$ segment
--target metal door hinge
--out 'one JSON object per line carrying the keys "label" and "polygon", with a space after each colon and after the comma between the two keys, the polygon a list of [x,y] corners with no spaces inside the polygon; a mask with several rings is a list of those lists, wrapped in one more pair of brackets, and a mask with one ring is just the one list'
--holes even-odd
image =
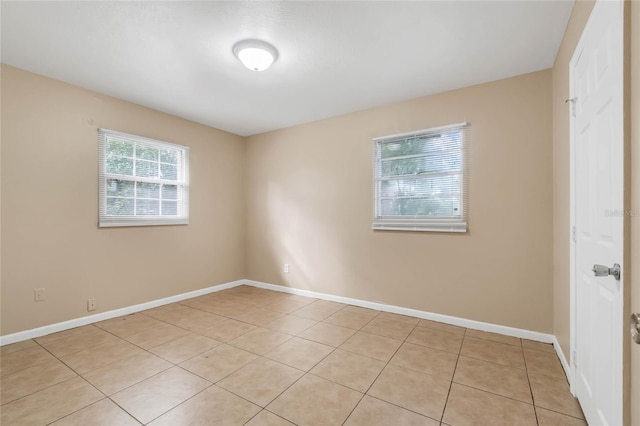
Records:
{"label": "metal door hinge", "polygon": [[571,362],[573,366],[576,366],[577,364],[577,360],[576,351],[573,351],[572,353]]}
{"label": "metal door hinge", "polygon": [[577,97],[573,97],[575,98],[572,98],[565,100],[565,103],[570,103],[571,115],[572,117],[576,117],[576,105]]}
{"label": "metal door hinge", "polygon": [[573,225],[572,230],[571,237],[573,242],[576,242],[576,227],[574,226]]}

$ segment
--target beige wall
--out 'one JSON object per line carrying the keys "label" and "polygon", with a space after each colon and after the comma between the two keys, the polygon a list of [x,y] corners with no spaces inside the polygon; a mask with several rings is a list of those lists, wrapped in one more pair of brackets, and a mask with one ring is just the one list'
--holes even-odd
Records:
{"label": "beige wall", "polygon": [[[255,280],[396,305],[504,325],[545,332],[553,330],[552,257],[552,209],[551,74],[548,70],[254,136],[247,139],[247,233],[251,236],[247,248],[247,278]],[[462,122],[471,123],[470,174],[470,233],[463,234],[372,231],[372,137]],[[282,273],[284,263],[290,263],[291,273]]]}
{"label": "beige wall", "polygon": [[569,189],[569,106],[564,101],[569,98],[569,63],[594,4],[592,1],[576,1],[574,8],[552,70],[553,91],[553,240],[554,326],[553,331],[557,338],[566,357],[570,359],[570,299],[569,276],[570,255],[569,238],[570,216]]}
{"label": "beige wall", "polygon": [[[631,28],[632,32],[631,51],[631,88],[632,92],[631,99],[632,164],[631,168],[632,174],[632,210],[634,214],[631,218],[632,244],[631,254],[632,258],[632,263],[635,267],[632,271],[631,310],[635,312],[640,312],[640,2],[636,1],[631,3]],[[631,424],[640,425],[640,399],[640,345],[631,344],[631,393],[630,400],[637,403],[631,404]]]}
{"label": "beige wall", "polygon": [[[87,315],[86,300],[90,297],[97,298],[98,312],[110,310],[239,279],[244,278],[244,205],[243,190],[245,146],[242,138],[198,124],[6,66],[2,66],[2,272],[2,335]],[[102,127],[190,146],[190,175],[191,181],[190,226],[98,228],[97,130]],[[36,304],[33,300],[33,289],[46,287],[48,300]]]}

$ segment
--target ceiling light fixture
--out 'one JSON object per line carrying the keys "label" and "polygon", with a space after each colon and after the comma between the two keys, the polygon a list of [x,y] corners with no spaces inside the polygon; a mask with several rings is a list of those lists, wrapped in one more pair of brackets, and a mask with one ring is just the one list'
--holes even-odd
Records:
{"label": "ceiling light fixture", "polygon": [[233,48],[234,55],[249,69],[253,71],[263,71],[270,67],[275,62],[278,57],[278,52],[275,47],[270,44],[260,40],[249,39],[241,41],[235,44]]}

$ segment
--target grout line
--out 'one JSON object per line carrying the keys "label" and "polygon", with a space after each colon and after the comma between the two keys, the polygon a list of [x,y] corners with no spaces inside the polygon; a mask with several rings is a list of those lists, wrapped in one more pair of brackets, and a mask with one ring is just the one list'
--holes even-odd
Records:
{"label": "grout line", "polygon": [[[386,362],[384,366],[376,376],[366,390],[362,394],[362,396],[358,402],[352,409],[349,414],[345,419],[342,424],[343,426],[348,420],[370,390],[387,367],[403,345],[408,342],[407,341],[408,338],[418,326],[419,322],[418,320],[413,326],[410,331],[401,342],[401,343],[396,349]],[[371,334],[370,332],[366,334]],[[398,338],[394,340],[399,340]],[[360,355],[359,353],[355,355]],[[383,400],[381,401],[388,402]]]}
{"label": "grout line", "polygon": [[451,391],[454,381],[455,374],[461,356],[462,348],[464,344],[464,340],[466,339],[467,335],[467,330],[466,327],[464,333],[462,336],[462,341],[461,341],[454,368],[449,388],[441,416],[439,421],[443,424],[443,421]]}
{"label": "grout line", "polygon": [[534,409],[534,415],[536,420],[536,424],[539,425],[539,421],[536,408],[535,407],[535,397],[534,397],[532,388],[529,375],[526,358],[524,354],[524,347],[522,344],[522,338],[521,341],[521,345],[523,352],[523,357],[525,366],[525,370],[527,381],[528,386],[529,384],[529,388]]}

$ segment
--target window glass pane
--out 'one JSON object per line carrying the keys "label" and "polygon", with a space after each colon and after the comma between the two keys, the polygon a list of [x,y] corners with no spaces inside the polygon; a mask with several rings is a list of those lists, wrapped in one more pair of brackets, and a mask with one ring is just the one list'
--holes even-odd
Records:
{"label": "window glass pane", "polygon": [[177,200],[178,191],[178,187],[175,185],[163,185],[162,188],[162,198],[165,199]]}
{"label": "window glass pane", "polygon": [[158,177],[158,162],[153,162],[141,160],[136,160],[136,176],[143,177]]}
{"label": "window glass pane", "polygon": [[160,215],[159,201],[157,200],[137,200],[136,207],[136,215]]}
{"label": "window glass pane", "polygon": [[106,150],[107,156],[120,156],[133,157],[133,144],[129,142],[111,138],[107,138]]}
{"label": "window glass pane", "polygon": [[381,176],[417,175],[427,173],[433,173],[453,171],[460,171],[462,164],[460,151],[455,151],[444,154],[433,155],[429,156],[386,160],[381,162]]}
{"label": "window glass pane", "polygon": [[122,198],[117,198],[107,197],[107,203],[106,210],[108,215],[122,216],[123,215],[134,215],[134,200],[129,198],[130,199]]}
{"label": "window glass pane", "polygon": [[137,158],[149,160],[154,161],[158,161],[159,151],[158,149],[149,147],[141,146],[137,146],[136,149],[136,156]]}
{"label": "window glass pane", "polygon": [[177,201],[162,201],[162,215],[177,215],[178,213]]}
{"label": "window glass pane", "polygon": [[462,149],[462,134],[460,130],[445,132],[440,135],[432,135],[420,137],[405,139],[393,142],[381,143],[381,158],[385,158],[426,153],[448,149]]}
{"label": "window glass pane", "polygon": [[160,150],[160,161],[163,162],[172,164],[176,164],[178,163],[179,155],[179,151],[175,150]]}
{"label": "window glass pane", "polygon": [[460,193],[461,179],[461,175],[448,175],[441,176],[398,179],[386,180],[380,182],[380,191],[379,196],[383,198],[389,197],[422,196],[444,194],[452,194],[457,195]]}
{"label": "window glass pane", "polygon": [[444,197],[442,198],[417,198],[395,199],[383,199],[380,204],[381,210],[380,214],[383,216],[411,216],[448,217],[460,217],[460,204],[459,197]]}
{"label": "window glass pane", "polygon": [[161,177],[162,179],[173,180],[177,180],[177,166],[175,165],[161,164]]}
{"label": "window glass pane", "polygon": [[137,186],[136,198],[159,198],[160,190],[160,185],[158,184],[149,183],[137,182],[136,186]]}
{"label": "window glass pane", "polygon": [[107,196],[134,197],[134,183],[133,181],[113,179],[107,179]]}
{"label": "window glass pane", "polygon": [[131,176],[133,173],[133,160],[131,159],[119,157],[112,157],[106,159],[106,172],[116,174]]}

